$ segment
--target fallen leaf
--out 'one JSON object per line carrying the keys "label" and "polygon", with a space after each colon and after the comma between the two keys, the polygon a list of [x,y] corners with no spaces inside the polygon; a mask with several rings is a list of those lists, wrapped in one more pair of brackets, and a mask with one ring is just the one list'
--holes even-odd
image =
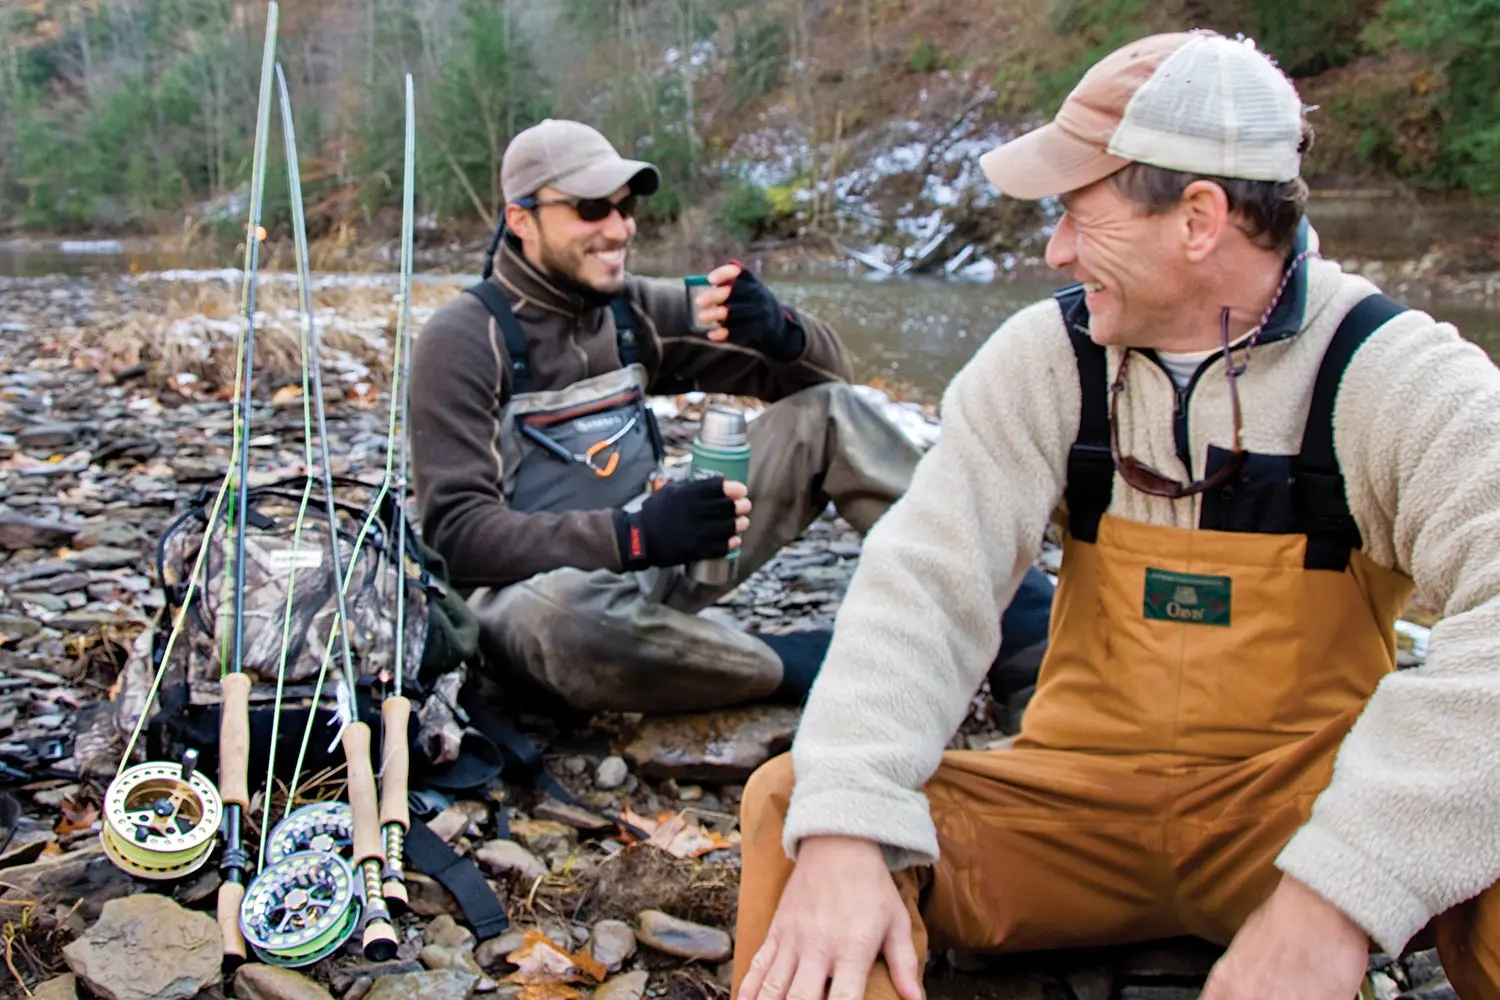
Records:
{"label": "fallen leaf", "polygon": [[283,405],[299,400],[302,395],[301,386],[293,384],[288,384],[279,389],[271,396],[272,405]]}
{"label": "fallen leaf", "polygon": [[573,987],[560,983],[524,984],[517,997],[517,1000],[582,1000],[583,994]]}
{"label": "fallen leaf", "polygon": [[627,809],[621,813],[621,819],[648,833],[647,844],[678,858],[693,858],[716,850],[735,847],[740,841],[738,830],[727,837],[717,831],[709,830],[690,820],[682,813],[663,812],[654,820],[643,817]]}
{"label": "fallen leaf", "polygon": [[54,828],[54,832],[61,836],[92,829],[99,820],[98,808],[90,803],[79,803],[70,798],[64,798],[61,803],[62,818]]}
{"label": "fallen leaf", "polygon": [[[517,971],[506,977],[507,981],[525,985],[556,985],[572,982],[602,982],[607,973],[603,965],[586,952],[578,953],[569,952],[559,947],[541,930],[527,930],[523,945],[505,956],[508,961],[518,966]],[[548,993],[537,996],[534,1000],[565,1000],[562,994]]]}

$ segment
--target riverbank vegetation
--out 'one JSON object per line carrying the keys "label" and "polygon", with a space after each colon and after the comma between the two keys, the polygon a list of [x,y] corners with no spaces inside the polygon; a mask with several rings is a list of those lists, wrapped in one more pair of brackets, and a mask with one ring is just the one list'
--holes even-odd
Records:
{"label": "riverbank vegetation", "polygon": [[[1132,36],[1192,24],[1251,35],[1299,82],[1319,133],[1306,169],[1315,186],[1383,186],[1500,199],[1500,0],[1329,0],[1310,7],[1291,0],[1043,0],[543,0],[281,0],[280,50],[297,115],[313,235],[350,241],[387,228],[399,191],[401,74],[414,73],[420,110],[419,199],[424,231],[480,231],[500,208],[499,158],[511,134],[550,113],[594,122],[622,148],[658,162],[667,180],[647,222],[713,230],[731,241],[770,240],[841,227],[852,213],[849,187],[835,182],[891,153],[893,123],[932,121],[939,138],[907,173],[931,172],[945,119],[974,136],[1012,134],[1052,111],[1092,60]],[[27,230],[121,232],[196,227],[235,232],[242,225],[265,11],[263,0],[16,0],[0,8],[0,225]],[[271,183],[266,211],[273,226],[285,219],[285,192]],[[897,185],[881,195],[897,213],[911,200]]]}

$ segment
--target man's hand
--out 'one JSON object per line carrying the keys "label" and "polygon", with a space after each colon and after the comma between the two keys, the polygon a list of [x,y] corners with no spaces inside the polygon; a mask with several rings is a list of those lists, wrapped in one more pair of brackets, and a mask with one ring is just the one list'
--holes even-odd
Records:
{"label": "man's hand", "polygon": [[1367,969],[1369,941],[1366,933],[1342,912],[1305,885],[1284,875],[1277,889],[1247,920],[1213,969],[1200,1000],[1352,1000],[1359,991]]}
{"label": "man's hand", "polygon": [[708,330],[707,338],[716,342],[728,341],[758,351],[779,362],[791,362],[805,350],[806,339],[801,327],[789,319],[786,311],[773,294],[752,272],[744,271],[738,263],[730,263],[717,268],[707,274],[708,286],[695,295],[695,313],[697,326]]}
{"label": "man's hand", "polygon": [[748,530],[751,505],[746,484],[717,477],[673,481],[648,497],[637,512],[630,513],[617,509],[615,515],[617,538],[624,568],[634,571],[651,566],[677,566],[703,559],[721,558],[741,546],[743,533]]}
{"label": "man's hand", "polygon": [[829,1000],[861,1000],[873,963],[883,954],[896,989],[903,1000],[923,1000],[920,973],[911,937],[911,920],[876,843],[845,837],[813,837],[802,841],[796,866],[786,886],[766,939],[746,971],[737,1000],[822,1000],[826,990]]}

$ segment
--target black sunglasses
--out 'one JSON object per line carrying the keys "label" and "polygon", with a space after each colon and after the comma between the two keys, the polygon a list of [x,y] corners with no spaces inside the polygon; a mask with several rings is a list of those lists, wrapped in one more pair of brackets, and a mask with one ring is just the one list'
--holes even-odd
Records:
{"label": "black sunglasses", "polygon": [[600,222],[608,218],[612,212],[618,211],[622,218],[626,220],[632,219],[636,210],[637,195],[632,192],[618,202],[605,198],[578,199],[574,198],[562,198],[540,201],[532,196],[517,199],[515,203],[522,208],[533,210],[546,205],[564,205],[571,206],[582,221],[593,223]]}

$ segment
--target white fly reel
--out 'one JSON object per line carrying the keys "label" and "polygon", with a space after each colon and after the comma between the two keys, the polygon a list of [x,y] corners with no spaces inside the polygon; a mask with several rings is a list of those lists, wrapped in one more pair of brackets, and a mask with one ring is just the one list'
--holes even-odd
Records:
{"label": "white fly reel", "polygon": [[148,762],[129,768],[112,781],[105,793],[101,842],[107,857],[118,867],[132,875],[145,879],[166,880],[184,877],[200,868],[212,852],[223,810],[217,787],[205,776],[195,770],[197,754],[189,750],[181,765],[167,762]]}

